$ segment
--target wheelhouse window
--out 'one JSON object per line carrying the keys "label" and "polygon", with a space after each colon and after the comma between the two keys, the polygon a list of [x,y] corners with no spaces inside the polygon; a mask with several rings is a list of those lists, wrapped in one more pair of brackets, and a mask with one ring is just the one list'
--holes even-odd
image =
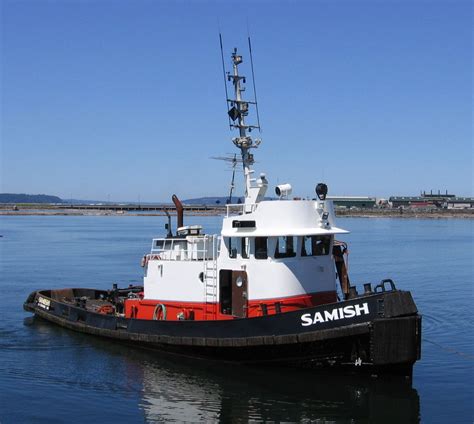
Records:
{"label": "wheelhouse window", "polygon": [[230,259],[231,258],[236,258],[237,256],[237,242],[236,238],[229,237],[228,239],[227,237],[227,243],[226,243],[228,250]]}
{"label": "wheelhouse window", "polygon": [[328,255],[330,248],[331,236],[304,236],[302,246],[301,256],[321,256]]}
{"label": "wheelhouse window", "polygon": [[172,240],[170,239],[157,239],[155,242],[154,248],[157,249],[165,251],[166,250],[170,250],[172,246]]}
{"label": "wheelhouse window", "polygon": [[275,258],[285,258],[297,256],[296,255],[295,249],[296,245],[296,237],[292,236],[281,236],[277,238],[277,242],[275,252]]}
{"label": "wheelhouse window", "polygon": [[266,259],[268,258],[267,237],[256,237],[255,240],[255,258],[258,259]]}
{"label": "wheelhouse window", "polygon": [[249,238],[247,237],[242,237],[241,240],[241,254],[242,258],[247,259],[249,258],[250,247]]}

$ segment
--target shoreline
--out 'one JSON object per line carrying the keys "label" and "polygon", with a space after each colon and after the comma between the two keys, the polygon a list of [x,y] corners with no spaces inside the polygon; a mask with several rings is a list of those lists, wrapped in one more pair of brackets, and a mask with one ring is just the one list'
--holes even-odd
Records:
{"label": "shoreline", "polygon": [[[358,210],[336,210],[336,217],[383,218],[427,219],[474,219],[474,209],[434,209],[426,210],[406,209],[402,210],[394,209],[362,209]],[[0,209],[0,216],[107,216],[105,217],[140,216],[146,217],[155,216],[166,216],[166,212],[160,211],[146,212],[144,213],[115,211],[109,210],[53,209],[30,209],[27,208],[19,210],[5,209]],[[185,211],[185,216],[220,216],[225,215],[223,209],[210,209],[199,211]],[[170,215],[175,215],[175,211],[170,211]]]}

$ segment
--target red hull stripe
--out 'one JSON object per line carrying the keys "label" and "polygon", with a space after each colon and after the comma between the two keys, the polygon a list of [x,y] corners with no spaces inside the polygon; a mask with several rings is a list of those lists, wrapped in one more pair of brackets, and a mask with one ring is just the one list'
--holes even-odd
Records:
{"label": "red hull stripe", "polygon": [[[125,314],[126,318],[131,318],[153,320],[155,314],[155,319],[163,319],[166,313],[166,320],[179,320],[180,318],[199,320],[225,320],[234,318],[232,315],[222,314],[220,304],[210,304],[194,302],[169,301],[134,299],[127,299],[125,302]],[[281,312],[287,312],[334,302],[338,301],[336,291],[329,291],[297,296],[280,298],[249,301],[247,305],[247,316],[248,318],[261,316],[265,314],[272,315]]]}

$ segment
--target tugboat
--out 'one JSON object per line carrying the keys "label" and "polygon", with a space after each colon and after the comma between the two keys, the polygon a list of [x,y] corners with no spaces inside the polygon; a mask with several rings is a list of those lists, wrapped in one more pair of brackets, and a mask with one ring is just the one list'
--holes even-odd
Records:
{"label": "tugboat", "polygon": [[232,71],[224,74],[233,85],[234,99],[227,98],[229,125],[239,133],[232,141],[240,153],[239,163],[243,166],[245,193],[242,204],[227,204],[220,235],[206,235],[200,225],[183,225],[183,204],[173,195],[177,213],[177,230],[173,235],[168,214],[167,237],[153,239],[150,252],[141,259],[144,272],[143,286],[131,286],[119,289],[115,284],[111,290],[72,288],[34,291],[23,304],[25,310],[61,326],[77,331],[183,355],[242,363],[342,368],[374,374],[387,373],[411,376],[413,365],[420,357],[421,335],[421,319],[410,292],[396,289],[394,281],[386,279],[375,285],[366,283],[361,294],[350,284],[345,257],[347,245],[334,237],[348,232],[336,226],[333,204],[327,198],[328,186],[323,183],[316,184],[316,199],[291,198],[291,184],[278,185],[274,190],[279,200],[266,200],[268,182],[264,173],[254,178],[252,149],[258,148],[260,141],[249,134],[260,126],[245,123],[251,107],[257,103],[243,100],[245,77],[238,73],[243,57],[234,49],[232,55]]}

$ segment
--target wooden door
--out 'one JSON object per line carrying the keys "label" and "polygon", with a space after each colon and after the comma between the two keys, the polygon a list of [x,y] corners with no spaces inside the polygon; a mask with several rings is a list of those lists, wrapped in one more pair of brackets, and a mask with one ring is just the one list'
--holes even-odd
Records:
{"label": "wooden door", "polygon": [[248,292],[247,273],[244,271],[232,271],[232,315],[239,318],[247,318],[248,298]]}

